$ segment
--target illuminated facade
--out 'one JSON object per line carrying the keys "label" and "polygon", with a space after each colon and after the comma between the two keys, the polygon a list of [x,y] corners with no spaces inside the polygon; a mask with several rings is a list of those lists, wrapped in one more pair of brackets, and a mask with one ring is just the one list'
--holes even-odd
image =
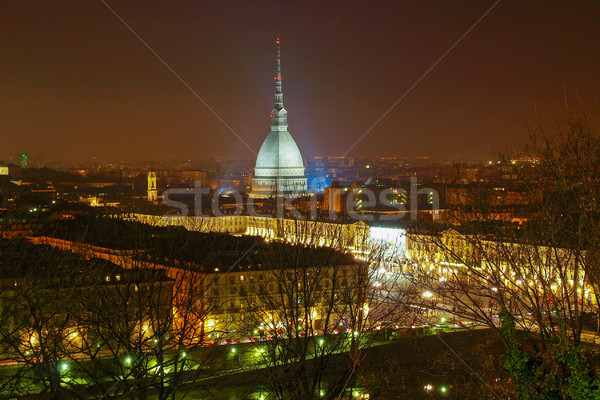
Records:
{"label": "illuminated facade", "polygon": [[[64,250],[120,264],[124,268],[138,271],[158,271],[156,275],[167,289],[156,292],[163,295],[160,306],[173,304],[173,333],[184,343],[196,343],[200,338],[208,343],[215,343],[227,339],[239,340],[245,337],[275,335],[283,329],[286,322],[287,308],[300,296],[308,295],[309,306],[303,313],[299,326],[320,331],[329,326],[329,333],[342,321],[347,322],[345,316],[353,298],[352,294],[358,288],[353,284],[363,279],[367,264],[350,258],[342,259],[325,264],[317,259],[312,260],[313,265],[289,265],[289,269],[278,267],[276,259],[269,265],[244,263],[237,268],[232,269],[216,262],[213,267],[190,268],[191,264],[181,262],[174,266],[141,259],[130,251],[106,248],[49,237],[32,237],[32,243],[49,245]],[[104,282],[124,283],[126,273],[135,273],[125,270],[118,275],[100,274]],[[319,286],[300,287],[304,274],[316,276],[319,281]],[[218,220],[220,228],[231,227],[231,223],[241,221],[227,217]],[[143,320],[139,326],[144,331],[152,332],[153,321]],[[170,220],[161,218],[156,220],[146,219],[146,223],[156,222],[155,226]],[[333,304],[329,299],[334,289],[345,296],[336,296]],[[174,219],[169,222],[183,222],[187,219]],[[287,273],[290,271],[300,271],[300,275]],[[187,221],[198,221],[194,216]],[[348,328],[339,326],[339,330]]]}
{"label": "illuminated facade", "polygon": [[[163,330],[163,334],[171,334],[170,320],[173,289],[173,279],[168,278],[163,270],[151,269],[126,269],[100,258],[92,258],[88,260],[71,258],[59,251],[53,252],[33,244],[18,247],[18,252],[32,255],[30,259],[24,258],[11,274],[0,277],[0,306],[3,312],[3,326],[12,336],[5,336],[0,355],[0,363],[7,365],[17,357],[28,356],[34,359],[46,357],[50,348],[61,353],[67,359],[83,359],[91,341],[102,342],[102,351],[117,345],[119,338],[108,335],[110,325],[115,330],[126,326],[132,336],[151,344],[152,333]],[[41,255],[49,258],[43,259],[45,267],[42,272],[32,259]],[[14,251],[5,243],[1,245],[4,254]],[[135,291],[135,302],[127,295]],[[57,241],[70,246],[73,242]],[[74,250],[65,245],[65,250],[70,251]],[[45,329],[39,329],[40,323]]]}
{"label": "illuminated facade", "polygon": [[277,39],[277,69],[275,79],[276,84],[275,105],[270,115],[271,121],[271,130],[261,147],[257,157],[250,197],[255,198],[267,198],[279,196],[290,197],[296,197],[306,193],[307,187],[307,181],[303,159],[296,143],[288,131],[287,114],[283,104],[282,81],[281,71],[279,39]]}
{"label": "illuminated facade", "polygon": [[268,241],[279,241],[291,244],[297,244],[321,247],[327,247],[351,253],[358,259],[365,259],[376,251],[379,259],[386,262],[390,268],[399,268],[408,255],[407,250],[407,237],[405,229],[399,228],[385,228],[370,226],[362,221],[351,223],[344,223],[320,221],[286,219],[245,215],[213,217],[181,216],[163,216],[131,213],[127,215],[126,219],[156,226],[182,226],[191,231],[227,233],[232,235],[259,236]]}
{"label": "illuminated facade", "polygon": [[147,200],[150,202],[156,202],[158,199],[156,181],[157,183],[156,173],[152,167],[151,169],[148,173],[147,180],[148,184],[147,191]]}
{"label": "illuminated facade", "polygon": [[[506,276],[504,284],[511,286],[524,284],[533,285],[538,281],[551,281],[560,287],[561,281],[569,285],[564,291],[573,290],[595,304],[591,290],[574,266],[576,258],[570,249],[531,245],[477,238],[462,234],[450,228],[438,237],[423,234],[407,233],[403,228],[386,228],[370,226],[361,221],[349,224],[246,216],[200,217],[159,216],[138,214],[128,214],[128,219],[156,226],[182,226],[189,230],[205,232],[217,232],[238,235],[260,236],[266,240],[326,247],[348,251],[358,259],[367,259],[375,253],[378,260],[384,263],[386,269],[409,274],[430,276],[445,282],[468,273],[470,267],[485,271],[500,268]],[[524,258],[523,265],[529,265],[530,274],[519,275],[519,271],[512,271],[512,261],[505,259],[509,255]],[[565,268],[562,274],[560,268]]]}
{"label": "illuminated facade", "polygon": [[[216,270],[206,274],[207,291],[204,295],[208,301],[210,311],[206,318],[205,333],[209,342],[218,342],[220,333],[234,330],[237,334],[236,339],[253,336],[272,335],[284,332],[287,321],[285,317],[290,311],[285,308],[290,306],[289,301],[292,294],[296,296],[305,293],[311,293],[312,300],[308,311],[302,315],[305,322],[317,331],[321,331],[327,326],[335,328],[334,322],[345,320],[343,312],[348,312],[347,304],[342,303],[342,296],[337,301],[339,307],[332,307],[327,301],[334,287],[338,293],[352,293],[356,288],[351,288],[351,283],[356,281],[365,267],[364,264],[357,263],[349,265],[337,265],[306,268],[303,272],[321,277],[319,288],[311,289],[286,291],[291,283],[297,283],[291,276],[275,269],[244,268],[243,270],[223,271]],[[272,301],[283,299],[284,304]]]}
{"label": "illuminated facade", "polygon": [[523,293],[547,290],[546,298],[558,297],[562,298],[567,296],[573,299],[585,299],[587,304],[597,304],[597,300],[590,284],[580,264],[585,262],[585,254],[578,254],[575,250],[551,246],[536,245],[489,239],[476,236],[463,234],[453,229],[449,229],[436,236],[417,234],[409,234],[406,238],[407,259],[411,261],[405,265],[403,272],[435,278],[441,282],[459,280],[477,285],[491,277],[499,277],[500,280],[489,282],[491,288],[494,284],[517,290]]}

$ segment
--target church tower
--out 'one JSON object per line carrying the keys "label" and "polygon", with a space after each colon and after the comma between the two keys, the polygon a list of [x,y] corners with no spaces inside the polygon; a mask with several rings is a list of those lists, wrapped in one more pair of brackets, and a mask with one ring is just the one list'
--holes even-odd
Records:
{"label": "church tower", "polygon": [[157,202],[158,198],[157,192],[157,188],[156,181],[157,183],[156,173],[152,167],[148,173],[147,178],[148,185],[147,188],[147,200],[150,202]]}
{"label": "church tower", "polygon": [[307,181],[303,159],[296,143],[288,131],[287,114],[283,104],[280,43],[277,38],[276,47],[275,105],[270,115],[271,121],[270,132],[263,143],[257,157],[254,176],[252,182],[251,198],[265,198],[278,196],[295,197],[306,194],[307,186]]}

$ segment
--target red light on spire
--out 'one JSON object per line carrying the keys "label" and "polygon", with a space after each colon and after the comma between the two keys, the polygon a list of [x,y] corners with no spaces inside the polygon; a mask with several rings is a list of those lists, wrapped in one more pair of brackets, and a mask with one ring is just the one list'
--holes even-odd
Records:
{"label": "red light on spire", "polygon": [[277,37],[276,44],[280,44],[280,39],[278,38]]}

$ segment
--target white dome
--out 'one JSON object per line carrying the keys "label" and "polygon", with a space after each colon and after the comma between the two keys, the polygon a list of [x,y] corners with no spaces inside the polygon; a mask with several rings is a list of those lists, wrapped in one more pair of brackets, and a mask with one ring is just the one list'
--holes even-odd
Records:
{"label": "white dome", "polygon": [[275,169],[304,168],[302,156],[296,143],[288,131],[271,131],[261,146],[256,162],[256,169]]}

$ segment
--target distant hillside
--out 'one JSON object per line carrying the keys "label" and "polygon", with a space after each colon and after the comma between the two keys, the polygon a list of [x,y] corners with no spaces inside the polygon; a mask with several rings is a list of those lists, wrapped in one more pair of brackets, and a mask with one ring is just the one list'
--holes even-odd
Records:
{"label": "distant hillside", "polygon": [[21,179],[25,181],[32,181],[37,182],[50,181],[54,182],[59,181],[67,181],[71,182],[76,181],[84,181],[83,177],[77,174],[72,174],[67,172],[59,171],[49,168],[22,168],[11,164],[10,166],[9,164],[11,179]]}

